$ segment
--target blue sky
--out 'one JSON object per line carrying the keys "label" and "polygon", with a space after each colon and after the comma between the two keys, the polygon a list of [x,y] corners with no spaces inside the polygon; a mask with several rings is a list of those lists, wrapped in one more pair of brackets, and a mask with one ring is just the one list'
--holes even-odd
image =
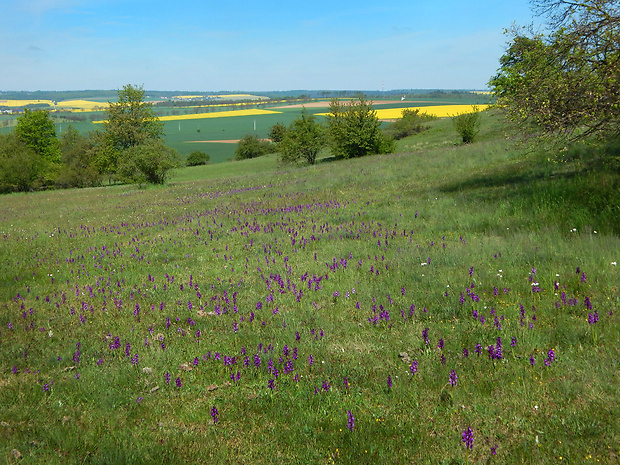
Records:
{"label": "blue sky", "polygon": [[0,5],[0,90],[54,90],[117,89],[126,84],[142,85],[149,90],[291,90],[295,89],[368,90],[415,88],[483,89],[496,70],[506,42],[503,30],[514,22],[524,26],[534,19],[527,0],[401,0],[381,1],[351,0],[277,1],[203,0],[199,1],[119,0],[1,0]]}

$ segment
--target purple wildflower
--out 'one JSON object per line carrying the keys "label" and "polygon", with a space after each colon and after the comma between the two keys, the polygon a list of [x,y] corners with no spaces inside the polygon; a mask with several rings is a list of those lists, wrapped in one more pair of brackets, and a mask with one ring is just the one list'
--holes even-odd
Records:
{"label": "purple wildflower", "polygon": [[392,380],[390,375],[388,375],[387,379],[387,383],[388,389],[391,389],[392,387]]}
{"label": "purple wildflower", "polygon": [[514,347],[516,346],[517,342],[517,341],[516,337],[512,337],[511,342],[511,346]]}
{"label": "purple wildflower", "polygon": [[138,397],[136,401],[137,401],[138,405],[143,399],[143,397]]}
{"label": "purple wildflower", "polygon": [[213,406],[210,412],[211,416],[212,416],[213,422],[215,425],[219,420],[219,412],[216,406]]}
{"label": "purple wildflower", "polygon": [[597,323],[599,319],[597,311],[595,310],[594,314],[588,313],[588,323],[591,325],[593,325]]}
{"label": "purple wildflower", "polygon": [[535,365],[535,359],[532,353],[529,360],[532,367],[533,366]]}
{"label": "purple wildflower", "polygon": [[497,453],[497,449],[498,445],[496,444],[490,448],[491,454],[492,455],[496,455]]}
{"label": "purple wildflower", "polygon": [[347,428],[352,432],[354,428],[354,421],[355,419],[351,411],[349,411],[351,410],[347,411],[347,419],[348,417],[347,424]]}
{"label": "purple wildflower", "polygon": [[498,337],[497,340],[495,348],[495,358],[498,359],[502,359],[502,344],[501,337]]}
{"label": "purple wildflower", "polygon": [[457,385],[458,377],[455,370],[451,370],[449,377],[449,385],[454,386],[456,386]]}
{"label": "purple wildflower", "polygon": [[467,429],[463,431],[462,436],[462,440],[465,444],[467,449],[473,450],[473,443],[474,439],[473,434],[471,427],[468,427]]}
{"label": "purple wildflower", "polygon": [[182,385],[182,381],[181,383],[180,377],[177,377],[175,381],[176,385],[176,386],[180,388]]}
{"label": "purple wildflower", "polygon": [[417,360],[413,360],[410,367],[410,371],[413,376],[418,370],[418,364]]}

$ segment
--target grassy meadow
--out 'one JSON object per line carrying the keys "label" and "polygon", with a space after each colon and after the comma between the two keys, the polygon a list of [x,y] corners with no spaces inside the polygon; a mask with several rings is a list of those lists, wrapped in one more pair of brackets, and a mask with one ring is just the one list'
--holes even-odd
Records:
{"label": "grassy meadow", "polygon": [[246,463],[250,464],[419,463],[466,464],[520,463],[617,463],[619,454],[620,269],[620,197],[617,176],[605,171],[589,172],[551,161],[552,154],[522,151],[505,133],[500,115],[486,111],[477,143],[461,146],[450,120],[433,120],[430,131],[399,141],[397,154],[336,161],[326,152],[315,167],[281,166],[276,156],[183,169],[164,187],[121,186],[0,196],[0,461],[7,463]]}

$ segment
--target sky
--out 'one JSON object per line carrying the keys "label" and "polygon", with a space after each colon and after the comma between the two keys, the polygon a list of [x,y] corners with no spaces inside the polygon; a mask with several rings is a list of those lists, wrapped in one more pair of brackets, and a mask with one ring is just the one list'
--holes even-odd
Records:
{"label": "sky", "polygon": [[118,89],[127,84],[141,85],[148,90],[243,91],[298,90],[486,89],[488,80],[495,74],[507,40],[504,30],[513,24],[528,25],[535,20],[528,0],[375,0],[251,1],[229,0],[186,0],[182,1],[138,0],[0,0],[0,91]]}

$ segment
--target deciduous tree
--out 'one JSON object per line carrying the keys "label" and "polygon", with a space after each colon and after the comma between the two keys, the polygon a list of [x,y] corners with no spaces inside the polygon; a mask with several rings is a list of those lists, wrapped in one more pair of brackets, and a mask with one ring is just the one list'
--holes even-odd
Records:
{"label": "deciduous tree", "polygon": [[511,39],[505,54],[501,58],[498,74],[489,81],[498,100],[498,104],[505,108],[511,119],[519,123],[525,131],[542,135],[561,135],[571,140],[584,139],[591,135],[597,135],[603,138],[618,134],[620,119],[620,6],[617,0],[589,0],[579,1],[557,0],[540,0],[534,2],[536,11],[547,16],[550,32],[546,34],[534,34],[523,28],[514,28],[510,31]]}
{"label": "deciduous tree", "polygon": [[122,180],[127,182],[163,184],[168,179],[172,169],[177,168],[181,166],[181,160],[177,151],[169,147],[165,146],[163,142],[158,140],[152,140],[132,147],[124,151],[122,157],[119,161],[119,166],[118,170]]}
{"label": "deciduous tree", "polygon": [[18,139],[35,154],[36,158],[33,164],[28,164],[29,175],[22,178],[23,179],[34,176],[37,184],[43,186],[53,184],[61,168],[61,157],[60,144],[55,132],[55,126],[47,110],[37,110],[33,111],[26,108],[24,111],[24,115],[18,118],[15,130],[15,134]]}
{"label": "deciduous tree", "polygon": [[18,138],[15,133],[5,135],[0,133],[0,192],[26,191],[31,189],[37,187],[41,161],[41,158],[29,147]]}
{"label": "deciduous tree", "polygon": [[280,154],[281,160],[285,162],[293,162],[304,161],[310,164],[315,164],[317,155],[326,142],[326,132],[324,128],[316,119],[314,115],[309,114],[304,107],[301,116],[296,118],[291,124],[287,130],[283,132],[283,137],[277,145],[277,149]]}
{"label": "deciduous tree", "polygon": [[107,119],[103,124],[105,134],[113,148],[117,150],[122,150],[154,140],[160,140],[163,134],[163,123],[155,116],[151,103],[143,101],[145,92],[142,87],[134,86],[128,84],[118,91],[118,100],[114,102],[108,102]]}
{"label": "deciduous tree", "polygon": [[386,137],[380,127],[380,123],[370,101],[365,100],[362,96],[356,100],[352,100],[346,104],[336,99],[331,100],[327,122],[333,151],[335,155],[345,158],[359,157],[371,154],[388,153],[394,151],[394,145],[392,140]]}
{"label": "deciduous tree", "polygon": [[92,187],[100,184],[101,177],[94,163],[94,158],[96,154],[93,144],[93,139],[82,135],[70,124],[60,137],[60,146],[62,154],[62,160],[63,166],[56,183],[60,187],[66,188],[69,187]]}

